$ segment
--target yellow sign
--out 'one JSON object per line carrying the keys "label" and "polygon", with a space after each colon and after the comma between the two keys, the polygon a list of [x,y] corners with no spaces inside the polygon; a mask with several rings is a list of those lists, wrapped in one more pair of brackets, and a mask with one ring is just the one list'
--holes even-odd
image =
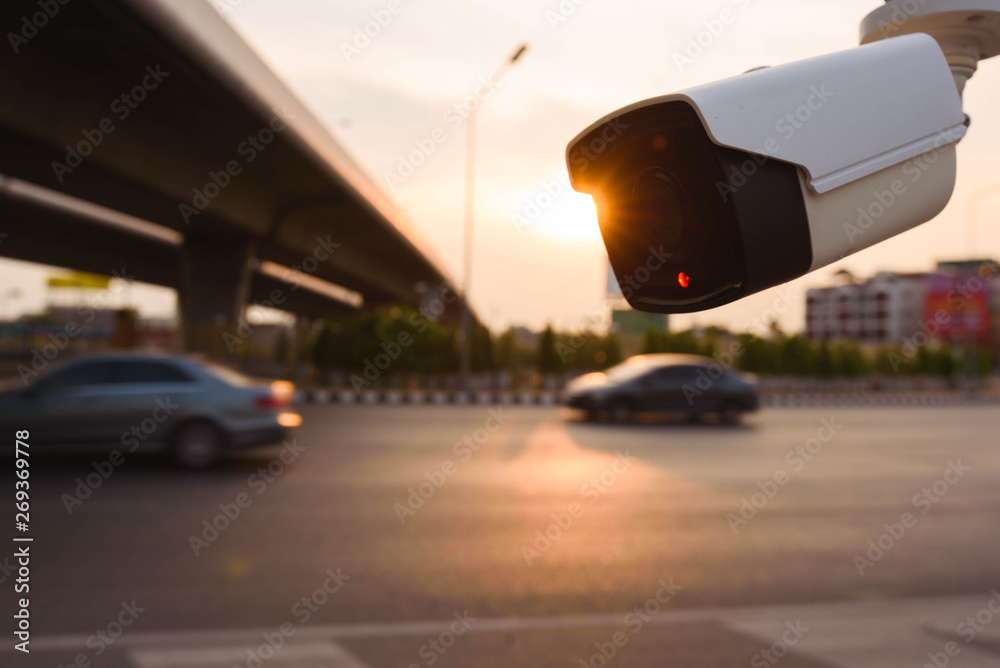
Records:
{"label": "yellow sign", "polygon": [[59,288],[94,289],[108,289],[110,282],[110,278],[108,277],[80,272],[72,272],[68,274],[59,276],[50,276],[47,281],[48,287]]}

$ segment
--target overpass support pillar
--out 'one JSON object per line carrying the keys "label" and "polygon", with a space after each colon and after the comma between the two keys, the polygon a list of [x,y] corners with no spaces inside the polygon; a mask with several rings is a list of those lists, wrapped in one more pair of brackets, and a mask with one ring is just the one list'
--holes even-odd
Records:
{"label": "overpass support pillar", "polygon": [[256,249],[252,241],[241,237],[206,234],[187,234],[181,252],[179,307],[182,323],[184,350],[201,352],[217,357],[233,356],[242,346],[232,346],[232,337],[239,338],[245,326],[241,327],[249,297],[252,274],[252,263]]}

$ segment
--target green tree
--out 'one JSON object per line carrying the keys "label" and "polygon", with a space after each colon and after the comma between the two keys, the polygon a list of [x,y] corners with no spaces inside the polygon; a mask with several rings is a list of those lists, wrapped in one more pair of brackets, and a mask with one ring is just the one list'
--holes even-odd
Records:
{"label": "green tree", "polygon": [[951,346],[947,345],[943,345],[938,350],[936,355],[937,359],[937,371],[938,375],[949,378],[955,375],[958,369],[958,364],[955,358],[955,353]]}
{"label": "green tree", "polygon": [[816,349],[814,356],[814,365],[815,373],[823,378],[832,378],[835,374],[834,357],[830,346],[827,341],[822,341]]}
{"label": "green tree", "polygon": [[495,355],[497,367],[503,370],[512,371],[516,369],[517,365],[517,342],[516,333],[513,328],[508,328],[496,341],[496,351]]}
{"label": "green tree", "polygon": [[473,326],[472,336],[471,365],[472,371],[477,373],[494,371],[496,367],[493,352],[493,345],[491,332],[484,326],[478,324]]}
{"label": "green tree", "polygon": [[540,373],[558,373],[563,371],[563,362],[556,348],[556,337],[551,325],[548,325],[542,333],[539,340],[536,364]]}
{"label": "green tree", "polygon": [[339,355],[340,343],[337,332],[333,325],[329,322],[325,320],[312,350],[312,360],[314,365],[319,369],[323,371],[328,371],[338,367],[342,364],[342,360]]}
{"label": "green tree", "polygon": [[290,353],[290,344],[286,329],[282,328],[279,333],[273,351],[273,357],[275,361],[284,366],[288,364]]}
{"label": "green tree", "polygon": [[666,335],[666,343],[664,352],[684,354],[699,354],[699,344],[697,339],[691,330]]}
{"label": "green tree", "polygon": [[808,342],[799,335],[795,335],[785,340],[780,350],[781,366],[781,371],[786,374],[803,376],[812,374],[816,371],[813,352]]}
{"label": "green tree", "polygon": [[836,371],[837,375],[855,378],[865,376],[871,372],[871,366],[868,359],[857,343],[851,342],[844,342],[838,345],[834,352],[834,356],[836,361]]}
{"label": "green tree", "polygon": [[742,353],[737,357],[736,365],[740,370],[760,374],[770,374],[779,373],[782,369],[780,348],[774,342],[749,333],[739,335],[738,340]]}
{"label": "green tree", "polygon": [[413,370],[419,373],[449,373],[457,371],[460,365],[460,359],[457,330],[432,320],[414,320],[419,323],[413,332],[413,343],[410,347],[409,354],[413,362]]}
{"label": "green tree", "polygon": [[906,359],[903,355],[901,349],[897,347],[881,347],[876,353],[875,368],[878,373],[885,376],[898,375],[906,364]]}
{"label": "green tree", "polygon": [[607,368],[615,365],[621,363],[622,359],[621,345],[618,335],[613,332],[609,332],[601,341],[600,350],[604,353],[605,357],[603,362],[600,368]]}
{"label": "green tree", "polygon": [[717,338],[714,328],[709,328],[705,333],[701,339],[698,351],[698,354],[708,357],[713,357],[717,352]]}
{"label": "green tree", "polygon": [[660,331],[653,328],[649,328],[644,332],[639,351],[640,354],[649,354],[665,352],[664,341],[664,334]]}
{"label": "green tree", "polygon": [[993,357],[988,350],[981,349],[977,349],[977,374],[982,377],[989,376],[994,372],[995,368]]}

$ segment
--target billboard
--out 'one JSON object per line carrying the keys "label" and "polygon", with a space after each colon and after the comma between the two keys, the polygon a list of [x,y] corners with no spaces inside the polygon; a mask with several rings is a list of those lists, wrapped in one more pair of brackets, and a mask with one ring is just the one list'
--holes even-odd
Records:
{"label": "billboard", "polygon": [[937,334],[940,340],[962,342],[969,336],[982,345],[988,345],[991,339],[992,323],[991,295],[989,283],[982,280],[973,274],[955,273],[957,274],[933,274],[929,276],[925,298],[924,317],[929,322],[934,322],[938,324]]}

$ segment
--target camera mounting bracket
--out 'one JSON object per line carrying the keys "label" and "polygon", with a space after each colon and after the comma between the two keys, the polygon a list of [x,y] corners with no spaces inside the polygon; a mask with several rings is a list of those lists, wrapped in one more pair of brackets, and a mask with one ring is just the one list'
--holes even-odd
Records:
{"label": "camera mounting bracket", "polygon": [[867,15],[861,23],[860,32],[861,44],[913,33],[926,33],[935,38],[945,55],[952,72],[959,94],[963,94],[965,84],[977,70],[979,61],[1000,54],[1000,0],[887,0],[885,4]]}

